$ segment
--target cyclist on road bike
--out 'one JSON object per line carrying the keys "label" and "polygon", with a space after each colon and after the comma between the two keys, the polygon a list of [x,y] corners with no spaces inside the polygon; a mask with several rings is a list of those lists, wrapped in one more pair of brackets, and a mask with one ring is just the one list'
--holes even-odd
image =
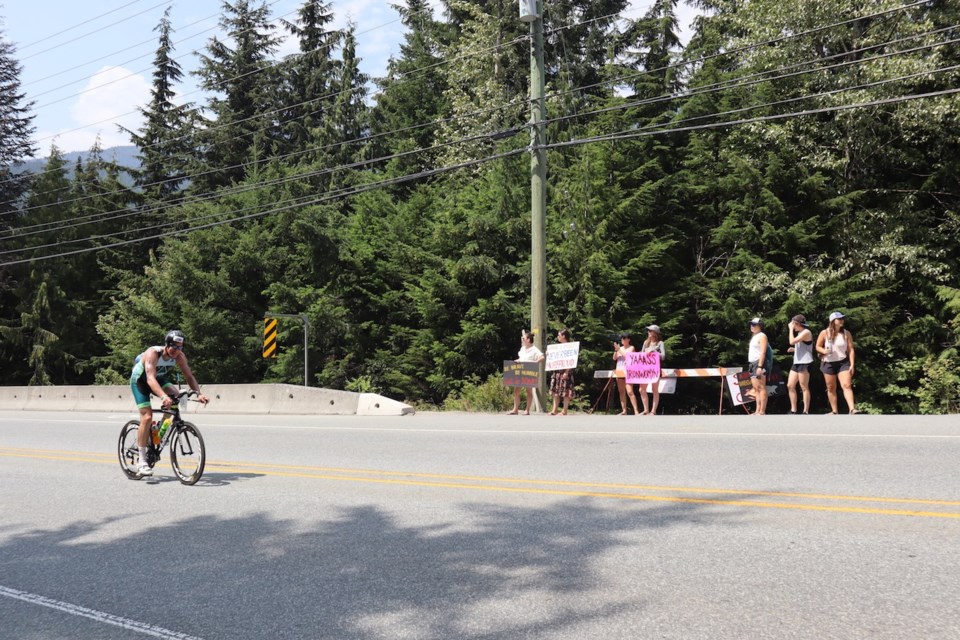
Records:
{"label": "cyclist on road bike", "polygon": [[153,411],[150,399],[151,393],[162,398],[162,408],[169,408],[173,402],[171,395],[176,393],[177,389],[170,380],[171,373],[175,367],[179,367],[191,389],[198,393],[197,400],[205,404],[210,400],[200,393],[199,385],[190,368],[184,351],[185,337],[180,330],[171,330],[166,334],[164,346],[151,346],[137,357],[130,378],[131,387],[140,415],[140,424],[138,434],[138,443],[140,460],[138,472],[140,476],[152,476],[152,469],[146,462],[150,439]]}

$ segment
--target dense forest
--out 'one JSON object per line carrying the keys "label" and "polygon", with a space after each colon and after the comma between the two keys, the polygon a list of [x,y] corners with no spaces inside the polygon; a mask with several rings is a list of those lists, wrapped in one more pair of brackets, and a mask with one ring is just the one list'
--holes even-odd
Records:
{"label": "dense forest", "polygon": [[[204,383],[303,382],[303,328],[299,322],[281,322],[279,358],[261,358],[263,316],[272,312],[309,316],[310,385],[371,391],[422,404],[438,404],[485,384],[517,350],[530,313],[530,29],[517,19],[516,0],[445,0],[436,14],[426,0],[397,5],[406,37],[383,77],[369,78],[359,71],[355,29],[334,30],[331,4],[305,0],[295,20],[273,20],[267,3],[224,1],[220,32],[198,54],[202,101],[180,105],[173,100],[184,73],[176,60],[171,10],[158,19],[151,102],[142,106],[143,126],[129,135],[140,154],[137,168],[119,166],[98,149],[70,166],[59,149],[33,149],[29,95],[20,90],[16,45],[0,38],[0,383],[10,385],[125,383],[134,356],[176,326],[187,333],[192,369]],[[788,366],[786,321],[801,312],[817,334],[833,309],[845,312],[857,343],[856,399],[864,412],[960,412],[960,47],[960,4],[901,0],[696,0],[701,13],[686,44],[678,38],[677,0],[655,0],[639,19],[625,19],[626,0],[551,0],[544,3],[548,165],[547,244],[548,333],[566,326],[581,343],[580,378],[584,398],[600,393],[591,372],[610,368],[610,334],[660,324],[668,347],[667,366],[744,365],[750,317],[762,316],[781,365]],[[665,403],[667,412],[715,411],[715,386],[691,381]],[[23,176],[14,167],[41,152],[50,155],[42,171]],[[281,38],[296,38],[298,54],[276,57]]]}

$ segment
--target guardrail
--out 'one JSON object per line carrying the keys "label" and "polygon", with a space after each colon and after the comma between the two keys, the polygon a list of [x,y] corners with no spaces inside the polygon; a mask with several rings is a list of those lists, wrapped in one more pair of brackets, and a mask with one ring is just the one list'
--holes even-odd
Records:
{"label": "guardrail", "polygon": [[[201,386],[201,391],[212,400],[203,411],[211,413],[238,414],[242,413],[304,415],[406,415],[415,413],[413,407],[377,394],[361,393],[283,384],[213,384]],[[0,410],[53,411],[134,411],[136,407],[129,386],[78,386],[48,386],[0,387]],[[191,405],[185,408],[189,413]]]}

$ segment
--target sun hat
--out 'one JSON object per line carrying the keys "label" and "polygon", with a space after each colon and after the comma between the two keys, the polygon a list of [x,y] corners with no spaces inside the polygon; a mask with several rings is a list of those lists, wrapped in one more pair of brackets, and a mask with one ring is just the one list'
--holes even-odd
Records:
{"label": "sun hat", "polygon": [[846,317],[843,313],[838,311],[835,311],[831,313],[829,317],[829,321],[831,322],[836,319],[841,319]]}

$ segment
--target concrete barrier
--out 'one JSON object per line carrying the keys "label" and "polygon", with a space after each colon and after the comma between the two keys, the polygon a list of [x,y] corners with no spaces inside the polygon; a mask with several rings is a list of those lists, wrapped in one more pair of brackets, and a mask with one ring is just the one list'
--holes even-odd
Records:
{"label": "concrete barrier", "polygon": [[24,410],[70,411],[75,410],[77,404],[78,386],[33,386],[26,388],[27,396]]}
{"label": "concrete barrier", "polygon": [[[231,414],[343,415],[406,415],[414,413],[413,407],[376,394],[367,394],[283,384],[251,384],[221,385],[213,384],[200,387],[212,402],[203,410],[208,413]],[[67,411],[137,411],[128,385],[108,386],[64,386],[0,387],[0,410]],[[189,402],[180,409],[189,414],[198,406]],[[158,407],[156,399],[153,406]]]}
{"label": "concrete barrier", "polygon": [[411,415],[415,413],[415,409],[411,406],[376,394],[365,393],[360,394],[356,415],[379,416],[404,415]]}

